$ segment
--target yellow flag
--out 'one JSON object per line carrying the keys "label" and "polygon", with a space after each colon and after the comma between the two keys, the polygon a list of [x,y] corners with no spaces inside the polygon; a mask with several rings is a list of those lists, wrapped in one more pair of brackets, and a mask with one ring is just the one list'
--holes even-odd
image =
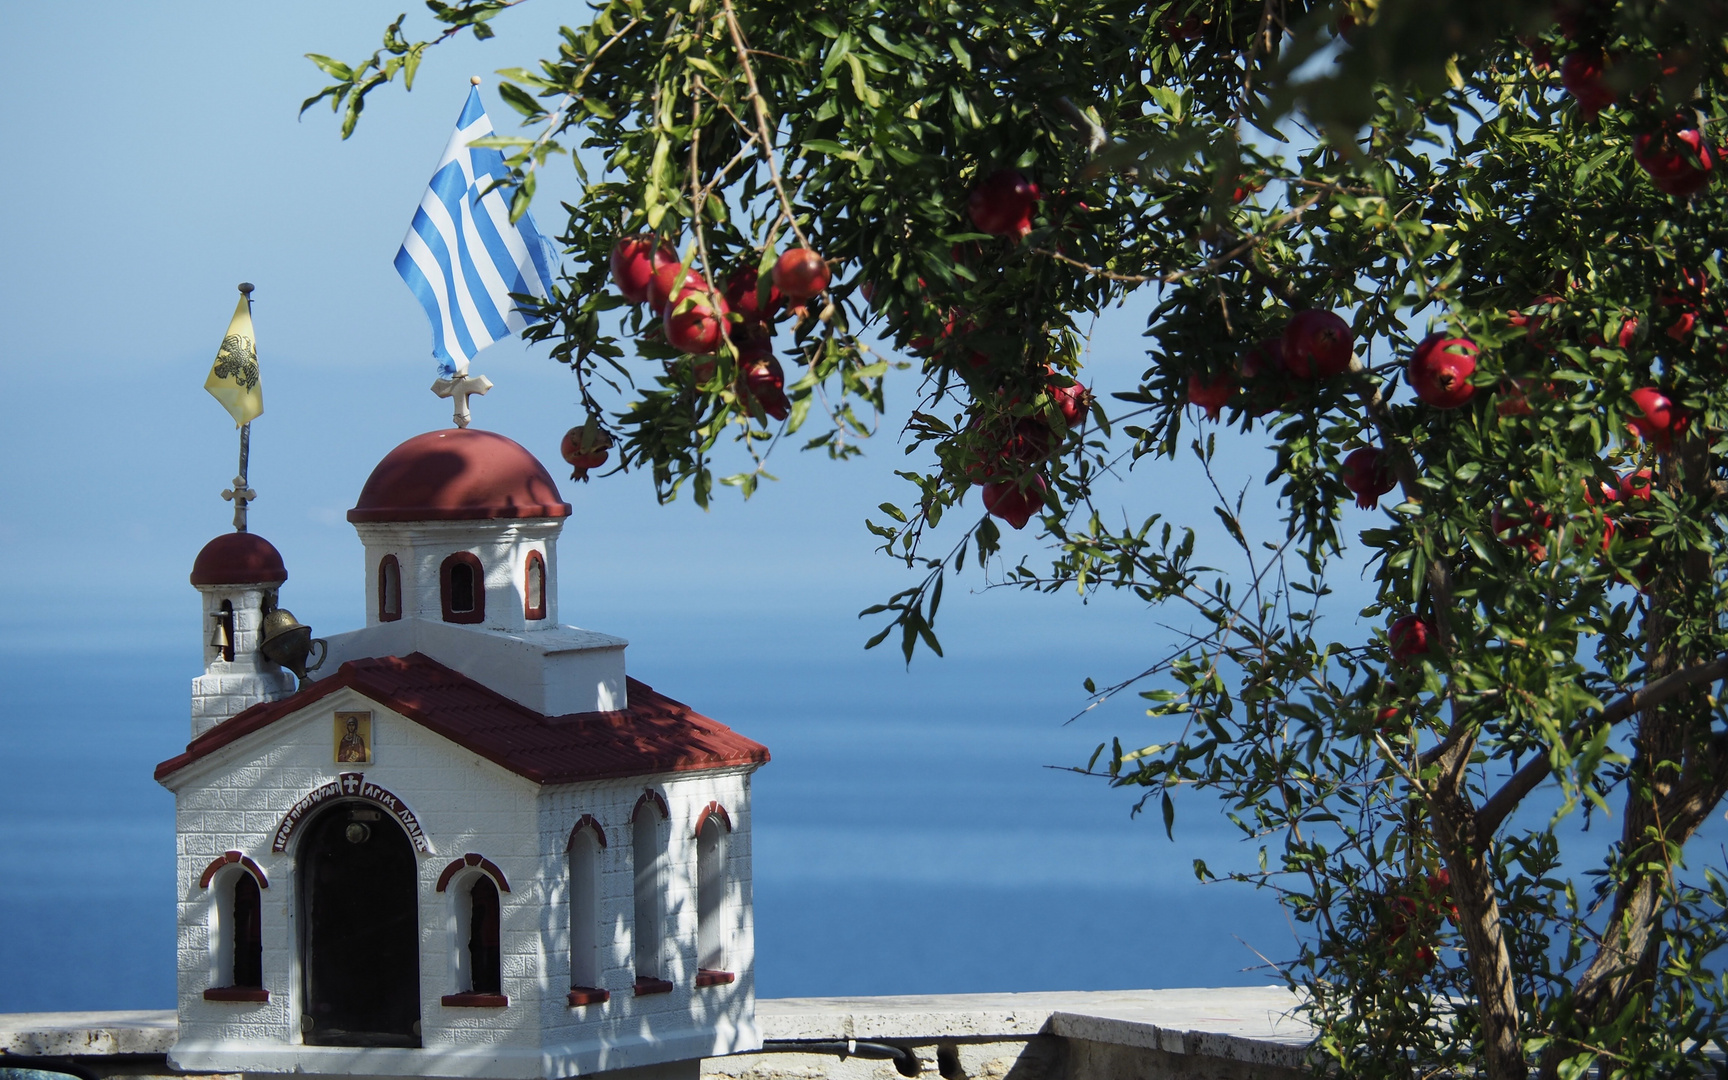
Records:
{"label": "yellow flag", "polygon": [[263,412],[262,396],[249,296],[242,294],[205,385],[205,389],[232,415],[238,426],[248,423]]}

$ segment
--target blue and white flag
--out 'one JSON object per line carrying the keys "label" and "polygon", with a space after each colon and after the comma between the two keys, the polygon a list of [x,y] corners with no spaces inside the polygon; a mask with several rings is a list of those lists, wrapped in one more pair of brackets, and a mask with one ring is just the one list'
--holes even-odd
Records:
{"label": "blue and white flag", "polygon": [[509,294],[513,293],[548,298],[558,255],[527,214],[512,225],[505,188],[488,189],[509,171],[500,150],[469,145],[493,132],[477,86],[473,87],[395,261],[395,266],[428,315],[441,377],[466,376],[471,359],[483,348],[529,325]]}

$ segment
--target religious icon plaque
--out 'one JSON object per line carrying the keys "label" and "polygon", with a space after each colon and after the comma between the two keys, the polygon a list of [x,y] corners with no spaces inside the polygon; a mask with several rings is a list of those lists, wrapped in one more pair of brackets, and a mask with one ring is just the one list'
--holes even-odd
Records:
{"label": "religious icon plaque", "polygon": [[339,764],[368,764],[373,762],[372,715],[370,711],[339,711],[334,714],[334,744],[335,762]]}

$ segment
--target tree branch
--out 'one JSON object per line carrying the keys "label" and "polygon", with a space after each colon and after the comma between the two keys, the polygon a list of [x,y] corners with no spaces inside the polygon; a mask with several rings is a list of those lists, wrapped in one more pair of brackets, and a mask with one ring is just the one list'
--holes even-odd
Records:
{"label": "tree branch", "polygon": [[[1616,700],[1594,718],[1611,725],[1628,718],[1639,711],[1659,704],[1686,689],[1728,677],[1728,656],[1670,673]],[[1540,756],[1527,763],[1484,803],[1476,817],[1477,837],[1484,839],[1491,835],[1524,798],[1553,771],[1549,756]]]}

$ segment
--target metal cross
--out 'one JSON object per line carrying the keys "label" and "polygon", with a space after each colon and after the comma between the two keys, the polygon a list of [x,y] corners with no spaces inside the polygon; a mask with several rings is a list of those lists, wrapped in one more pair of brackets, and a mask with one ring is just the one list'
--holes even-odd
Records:
{"label": "metal cross", "polygon": [[249,502],[255,500],[257,496],[256,491],[249,487],[244,476],[237,476],[234,481],[234,487],[221,492],[224,500],[233,501],[235,505],[234,524],[236,531],[243,532],[247,531],[247,509]]}
{"label": "metal cross", "polygon": [[454,422],[457,427],[465,429],[470,423],[469,397],[473,395],[484,395],[494,386],[484,375],[459,374],[453,378],[440,378],[430,387],[437,396],[454,400]]}

